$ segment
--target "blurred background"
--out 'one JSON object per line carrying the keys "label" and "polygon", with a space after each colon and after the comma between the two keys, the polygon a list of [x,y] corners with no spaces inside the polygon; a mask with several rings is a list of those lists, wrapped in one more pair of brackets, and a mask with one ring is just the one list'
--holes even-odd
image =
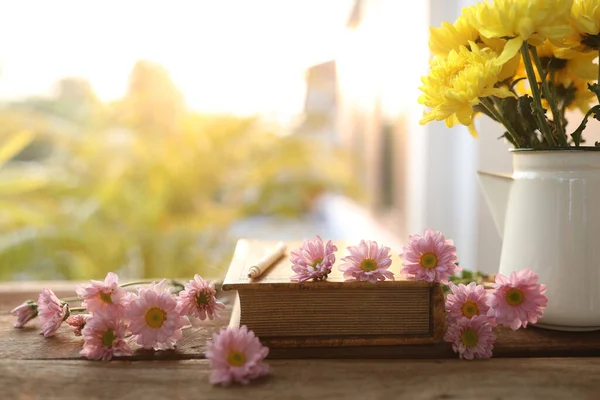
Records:
{"label": "blurred background", "polygon": [[497,270],[501,242],[477,184],[477,169],[511,173],[509,145],[496,139],[503,132],[490,121],[479,120],[480,139],[472,139],[464,127],[449,129],[442,124],[418,125],[423,110],[417,102],[420,76],[427,74],[429,26],[453,21],[471,1],[449,0],[416,1],[376,0],[66,1],[23,1],[0,4],[0,280],[102,278],[107,271],[117,271],[123,278],[203,275],[215,277],[224,275],[238,237],[284,240],[309,238],[317,234],[333,239],[377,239],[399,252],[409,235],[431,226],[456,242],[462,267],[490,272]]}

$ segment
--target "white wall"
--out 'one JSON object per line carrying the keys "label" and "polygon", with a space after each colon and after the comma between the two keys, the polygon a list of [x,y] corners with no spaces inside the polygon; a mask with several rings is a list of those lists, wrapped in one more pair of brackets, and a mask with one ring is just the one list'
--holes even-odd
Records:
{"label": "white wall", "polygon": [[[398,164],[396,171],[404,176],[402,192],[405,197],[402,223],[404,232],[399,239],[404,244],[409,234],[422,232],[426,227],[439,230],[455,241],[462,267],[490,272],[496,271],[499,264],[501,242],[481,193],[476,174],[477,170],[511,173],[511,157],[507,144],[496,139],[503,133],[500,126],[481,117],[478,123],[481,139],[472,138],[465,127],[459,126],[449,130],[442,122],[422,126],[418,124],[424,109],[418,102],[420,77],[427,74],[430,54],[428,49],[429,25],[438,26],[444,21],[453,22],[459,15],[462,7],[472,4],[476,0],[436,0],[409,2],[397,0],[379,0],[366,2],[365,17],[358,32],[352,32],[339,58],[338,71],[340,80],[345,83],[343,100],[356,102],[339,109],[362,110],[365,115],[371,115],[374,104],[380,104],[383,118],[392,119],[400,115],[405,125],[406,137],[401,138],[406,147],[404,165]],[[374,133],[356,119],[339,118],[352,126],[340,126],[341,132],[349,133],[357,130],[365,133]],[[366,135],[364,153],[373,155],[374,135]],[[364,171],[371,185],[377,184],[369,164]],[[378,187],[370,186],[368,191],[376,193]],[[352,142],[352,138],[347,136],[346,141]]]}
{"label": "white wall", "polygon": [[[450,129],[442,123],[432,123],[424,127],[418,126],[418,120],[421,116],[423,108],[418,106],[418,113],[411,113],[409,124],[410,129],[409,140],[412,156],[408,159],[407,178],[408,187],[407,194],[408,213],[407,228],[408,232],[418,232],[427,227],[442,231],[447,237],[453,239],[457,247],[459,259],[462,267],[495,273],[499,264],[501,242],[478,184],[476,172],[480,170],[508,173],[512,172],[511,159],[507,144],[497,139],[503,132],[500,126],[489,120],[482,118],[477,122],[481,137],[477,139],[472,138],[465,127],[460,126]],[[461,12],[462,7],[475,3],[475,0],[430,0],[429,5],[430,26],[438,26],[444,21],[453,22]]]}

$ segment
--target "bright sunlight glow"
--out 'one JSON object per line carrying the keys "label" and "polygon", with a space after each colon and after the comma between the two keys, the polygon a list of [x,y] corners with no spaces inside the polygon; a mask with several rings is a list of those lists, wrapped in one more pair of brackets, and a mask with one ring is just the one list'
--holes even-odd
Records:
{"label": "bright sunlight glow", "polygon": [[20,0],[2,3],[0,7],[0,100],[13,99],[25,96],[48,93],[55,81],[64,76],[80,76],[89,80],[99,97],[104,101],[118,98],[124,94],[129,73],[138,59],[146,59],[160,63],[168,69],[191,108],[204,112],[225,112],[243,115],[258,113],[277,116],[292,115],[301,111],[305,87],[304,72],[308,66],[333,59],[353,2],[349,0],[221,0],[175,1],[114,0],[96,1],[62,0],[50,1]]}

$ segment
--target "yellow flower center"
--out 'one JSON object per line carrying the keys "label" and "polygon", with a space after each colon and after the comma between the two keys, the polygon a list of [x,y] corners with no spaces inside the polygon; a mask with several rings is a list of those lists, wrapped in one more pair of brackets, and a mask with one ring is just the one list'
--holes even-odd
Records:
{"label": "yellow flower center", "polygon": [[443,72],[442,78],[447,86],[450,87],[454,86],[456,80],[460,78],[461,72],[463,72],[469,65],[468,61],[463,59],[458,62],[459,63],[453,64],[448,64],[448,69]]}
{"label": "yellow flower center", "polygon": [[495,87],[502,69],[502,65],[495,62],[497,54],[489,48],[480,49],[476,43],[468,41],[468,46],[461,46],[457,49],[451,50],[446,57],[436,57],[431,62],[430,75],[422,78],[423,85],[419,87],[423,93],[419,98],[419,102],[432,109],[424,113],[420,123],[425,124],[435,120],[440,121],[444,120],[449,128],[457,123],[468,126],[472,125],[473,119],[476,112],[472,107],[479,102],[480,98],[493,95],[499,97],[517,97],[507,89]]}
{"label": "yellow flower center", "polygon": [[461,311],[464,317],[470,318],[476,315],[478,315],[479,312],[478,307],[476,303],[472,301],[466,301],[463,305],[462,304]]}
{"label": "yellow flower center", "polygon": [[102,341],[105,346],[111,346],[116,338],[113,329],[108,329],[103,333],[102,337]]}
{"label": "yellow flower center", "polygon": [[233,350],[231,350],[228,354],[227,358],[227,362],[232,366],[238,367],[242,366],[246,363],[246,359],[245,355],[241,352]]}
{"label": "yellow flower center", "polygon": [[158,307],[153,307],[148,310],[145,315],[145,321],[149,327],[157,329],[161,327],[166,319],[166,311]]}
{"label": "yellow flower center", "polygon": [[374,259],[366,258],[361,262],[360,266],[361,270],[366,271],[366,272],[373,271],[377,269],[377,264]]}
{"label": "yellow flower center", "polygon": [[100,292],[99,294],[99,298],[104,302],[108,304],[113,304],[111,296],[111,293]]}
{"label": "yellow flower center", "polygon": [[321,263],[324,260],[321,258],[319,258],[315,260],[311,265],[314,270],[317,270],[317,265]]}
{"label": "yellow flower center", "polygon": [[467,347],[473,347],[477,345],[478,341],[478,337],[477,333],[473,330],[469,329],[466,329],[462,334],[461,339],[463,344]]}
{"label": "yellow flower center", "polygon": [[209,298],[208,294],[203,291],[199,291],[201,292],[198,292],[195,298],[197,305],[203,306],[204,305],[208,305],[209,303]]}
{"label": "yellow flower center", "polygon": [[438,264],[438,260],[435,254],[433,253],[426,253],[422,255],[420,259],[420,263],[422,267],[428,269],[435,268]]}
{"label": "yellow flower center", "polygon": [[516,288],[511,288],[513,289],[509,289],[506,293],[506,302],[511,306],[517,306],[524,302],[524,295],[522,291]]}

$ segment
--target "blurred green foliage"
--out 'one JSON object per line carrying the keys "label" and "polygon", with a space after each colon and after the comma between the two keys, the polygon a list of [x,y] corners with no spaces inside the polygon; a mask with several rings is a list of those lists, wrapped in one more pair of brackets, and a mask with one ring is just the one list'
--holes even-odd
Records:
{"label": "blurred green foliage", "polygon": [[196,273],[219,276],[228,264],[235,239],[227,235],[230,225],[239,218],[259,214],[276,214],[300,217],[310,209],[311,201],[322,191],[331,190],[355,193],[344,154],[298,136],[266,131],[259,119],[200,115],[187,110],[183,99],[164,69],[152,63],[139,62],[133,70],[128,91],[122,100],[109,104],[102,104],[85,81],[68,78],[60,81],[55,96],[50,99],[32,99],[5,106],[0,112],[0,279],[61,279],[102,278],[107,271],[116,271],[128,277],[190,276]]}

